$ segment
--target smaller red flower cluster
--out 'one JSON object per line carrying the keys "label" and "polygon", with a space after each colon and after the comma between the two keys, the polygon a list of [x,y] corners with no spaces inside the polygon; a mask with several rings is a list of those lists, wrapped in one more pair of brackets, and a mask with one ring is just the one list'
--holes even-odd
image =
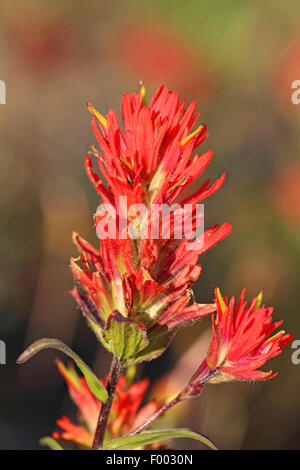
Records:
{"label": "smaller red flower cluster", "polygon": [[261,295],[253,299],[248,305],[245,301],[245,288],[243,291],[236,307],[234,297],[228,302],[227,298],[222,298],[219,289],[215,290],[216,297],[217,311],[212,317],[212,323],[213,335],[207,355],[191,379],[189,384],[194,384],[206,382],[215,383],[237,380],[255,380],[270,379],[278,374],[272,371],[264,372],[257,369],[264,365],[266,361],[280,354],[285,346],[292,341],[292,336],[282,330],[270,337],[271,334],[283,321],[272,323],[272,307],[267,308],[260,306],[261,300]]}
{"label": "smaller red flower cluster", "polygon": [[[64,431],[53,431],[53,437],[66,443],[70,443],[84,449],[92,448],[93,441],[99,414],[101,408],[101,404],[94,396],[89,389],[84,377],[79,377],[75,369],[72,365],[66,367],[62,362],[57,361],[58,369],[68,385],[69,393],[71,397],[78,409],[78,424],[74,424],[70,419],[64,416],[57,420],[57,424]],[[107,428],[107,434],[106,438],[113,439],[129,433],[138,427],[147,420],[150,416],[156,412],[159,406],[155,399],[140,409],[140,406],[149,385],[149,380],[146,378],[129,386],[127,384],[126,377],[122,375],[118,383],[111,410]],[[105,386],[109,377],[106,377]]]}

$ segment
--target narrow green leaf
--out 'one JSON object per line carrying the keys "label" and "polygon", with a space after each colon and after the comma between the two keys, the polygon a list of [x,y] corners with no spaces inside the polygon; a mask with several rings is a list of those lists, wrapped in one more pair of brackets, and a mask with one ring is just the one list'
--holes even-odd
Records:
{"label": "narrow green leaf", "polygon": [[52,450],[65,450],[58,441],[51,437],[45,437],[41,439],[39,441],[42,446],[47,446]]}
{"label": "narrow green leaf", "polygon": [[145,329],[142,324],[125,317],[119,312],[116,309],[109,317],[106,325],[103,331],[103,337],[110,351],[119,358],[125,360],[135,355],[142,350],[148,345],[148,341]]}
{"label": "narrow green leaf", "polygon": [[29,346],[17,360],[18,364],[24,363],[40,351],[46,349],[56,349],[64,353],[73,359],[76,364],[83,374],[86,380],[87,384],[91,391],[97,399],[103,403],[107,400],[108,396],[107,392],[105,388],[91,370],[77,354],[61,341],[57,339],[44,338],[34,342],[31,346]]}
{"label": "narrow green leaf", "polygon": [[135,435],[129,435],[114,439],[110,441],[104,445],[103,450],[130,450],[144,446],[156,442],[168,439],[179,438],[190,438],[201,442],[209,447],[214,450],[217,450],[217,448],[208,438],[203,435],[196,432],[185,429],[174,429],[170,430],[148,431]]}

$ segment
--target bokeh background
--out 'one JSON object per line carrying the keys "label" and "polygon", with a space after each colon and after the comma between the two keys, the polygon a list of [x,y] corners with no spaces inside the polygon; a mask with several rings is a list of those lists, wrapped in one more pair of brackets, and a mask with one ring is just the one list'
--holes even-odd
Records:
{"label": "bokeh background", "polygon": [[[189,0],[113,1],[1,1],[0,6],[0,77],[7,85],[7,103],[0,106],[0,266],[0,337],[7,344],[7,365],[0,365],[0,449],[39,449],[38,439],[55,429],[55,421],[63,412],[74,418],[75,411],[54,363],[55,353],[45,351],[24,366],[15,366],[15,359],[31,341],[44,336],[61,338],[74,349],[103,377],[109,366],[109,355],[96,342],[67,292],[73,285],[68,259],[77,253],[70,239],[73,229],[96,244],[92,216],[99,201],[84,171],[83,160],[88,144],[94,142],[86,102],[91,101],[103,114],[110,108],[118,108],[123,91],[138,91],[142,79],[150,96],[162,82],[188,100],[197,100],[201,111],[201,119],[207,123],[210,136],[202,151],[213,147],[215,156],[207,172],[213,179],[226,170],[227,179],[222,189],[205,203],[206,225],[226,221],[234,225],[231,236],[202,257],[203,273],[195,287],[196,299],[202,303],[211,301],[214,285],[221,285],[224,295],[238,295],[245,285],[250,298],[263,289],[265,304],[275,305],[275,319],[284,319],[286,329],[300,339],[299,283],[300,271],[300,138],[300,107],[291,103],[291,83],[300,78],[300,6],[297,0],[259,2]],[[160,425],[190,426],[204,433],[224,449],[300,449],[300,367],[291,363],[292,349],[288,346],[286,351],[269,365],[281,372],[276,379],[262,384],[246,383],[209,386],[198,400],[182,406]],[[138,375],[151,377],[156,384],[150,393],[163,396],[176,391],[183,385],[203,356],[209,337],[210,320],[179,333],[171,348],[159,359],[139,368]],[[199,448],[196,444],[182,441],[175,444],[180,448]]]}

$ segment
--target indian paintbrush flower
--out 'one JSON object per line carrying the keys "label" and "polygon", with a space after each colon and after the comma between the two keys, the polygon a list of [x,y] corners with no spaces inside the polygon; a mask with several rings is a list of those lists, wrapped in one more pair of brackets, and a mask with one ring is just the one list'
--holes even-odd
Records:
{"label": "indian paintbrush flower", "polygon": [[[189,303],[193,298],[190,288],[201,273],[201,266],[197,264],[199,256],[228,235],[232,227],[226,223],[219,228],[215,226],[205,231],[201,245],[197,240],[189,242],[187,236],[179,240],[173,237],[165,238],[161,237],[133,240],[119,232],[116,239],[101,239],[99,251],[75,233],[74,240],[81,254],[81,266],[76,259],[71,259],[71,267],[74,275],[86,292],[82,293],[75,287],[72,294],[80,306],[91,327],[104,346],[129,363],[156,358],[165,350],[178,329],[213,312],[216,304]],[[182,217],[187,203],[193,207],[218,189],[224,181],[224,174],[210,186],[207,179],[194,195],[182,197],[183,192],[206,168],[212,157],[211,150],[200,156],[192,153],[207,137],[205,124],[192,131],[199,114],[193,101],[185,110],[185,103],[180,103],[178,95],[161,85],[148,107],[146,103],[144,86],[139,94],[125,94],[121,104],[124,132],[120,127],[115,111],[110,110],[104,118],[89,104],[89,109],[93,115],[92,127],[103,153],[92,147],[92,152],[96,158],[101,173],[107,184],[94,172],[91,156],[86,157],[87,172],[103,202],[116,208],[119,215],[123,210],[119,202],[121,197],[126,197],[129,203],[141,203],[148,207],[154,204],[178,204],[179,210],[175,213],[174,218]],[[116,350],[117,337],[128,337],[127,345]],[[195,217],[192,213],[190,220],[190,230],[195,226]],[[146,226],[151,225],[151,220],[147,217],[142,223]],[[99,223],[99,217],[96,213],[94,222]],[[173,220],[172,233],[177,220]],[[134,336],[135,343],[129,344]]]}
{"label": "indian paintbrush flower", "polygon": [[[198,222],[196,206],[219,189],[225,178],[224,174],[210,186],[207,179],[194,194],[189,193],[190,186],[206,169],[212,157],[211,150],[200,156],[194,151],[207,137],[205,124],[193,129],[199,115],[194,102],[185,108],[185,102],[180,103],[178,95],[161,86],[147,106],[144,86],[138,94],[124,94],[121,105],[123,126],[119,125],[116,112],[111,110],[104,117],[89,104],[88,107],[93,116],[92,127],[101,149],[93,147],[85,160],[87,173],[100,197],[101,206],[93,218],[98,230],[105,228],[107,204],[114,208],[113,220],[123,223],[116,224],[115,236],[101,237],[100,247],[96,248],[77,234],[72,237],[80,253],[79,259],[71,259],[71,269],[79,286],[75,286],[71,293],[97,338],[113,355],[110,372],[105,381],[99,381],[93,372],[76,353],[59,340],[46,338],[36,341],[18,358],[18,363],[24,362],[45,348],[57,349],[72,358],[85,377],[79,377],[73,366],[66,367],[58,361],[58,368],[67,383],[70,394],[79,411],[77,425],[64,416],[56,422],[63,431],[55,431],[52,438],[45,438],[42,442],[57,450],[71,445],[85,449],[119,449],[140,448],[171,437],[189,437],[216,448],[206,437],[188,430],[144,431],[159,417],[182,400],[198,396],[206,383],[216,383],[237,380],[259,380],[273,378],[277,373],[260,371],[265,362],[279,354],[293,338],[282,330],[272,333],[282,322],[272,322],[273,309],[261,306],[261,293],[247,305],[244,289],[236,306],[234,297],[229,301],[221,296],[219,289],[215,289],[215,302],[208,304],[196,304],[191,288],[200,275],[202,268],[198,263],[199,256],[225,238],[232,231],[228,223],[205,230],[202,239],[193,239]],[[130,386],[122,371],[129,366],[144,360],[154,359],[164,352],[179,329],[210,314],[212,319],[212,339],[205,358],[183,390],[160,405],[155,400],[140,408],[148,383],[147,378]],[[157,236],[130,237],[126,226],[135,219],[124,206],[124,197],[128,205],[135,204],[148,210],[140,215],[136,228],[140,234],[154,230]],[[162,213],[156,221],[147,212],[154,205],[172,205],[172,218]],[[187,229],[181,237],[174,236],[179,219],[187,221]],[[93,170],[92,155],[96,160],[101,176]]]}

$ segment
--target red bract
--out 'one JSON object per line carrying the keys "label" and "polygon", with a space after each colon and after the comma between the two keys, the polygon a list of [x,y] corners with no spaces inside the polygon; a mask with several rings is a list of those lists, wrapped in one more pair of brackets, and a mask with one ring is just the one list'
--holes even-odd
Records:
{"label": "red bract", "polygon": [[268,360],[280,354],[285,346],[292,340],[291,335],[287,334],[282,330],[271,336],[270,335],[283,321],[272,323],[273,308],[260,307],[261,296],[256,297],[248,304],[244,301],[245,293],[244,289],[236,307],[234,297],[228,302],[226,298],[222,299],[220,292],[216,289],[217,312],[212,319],[213,337],[206,357],[192,378],[190,384],[205,381],[212,383],[225,382],[235,380],[255,380],[268,379],[278,375],[272,371],[264,372],[258,369]]}
{"label": "red bract", "polygon": [[[74,424],[65,416],[57,420],[57,424],[64,431],[53,431],[53,437],[62,441],[71,443],[83,448],[91,448],[101,406],[100,402],[96,399],[89,389],[84,378],[78,376],[75,368],[71,365],[66,368],[62,362],[57,361],[58,369],[67,383],[70,395],[78,409],[78,424]],[[107,439],[111,439],[119,437],[130,432],[149,418],[158,408],[157,402],[153,400],[143,407],[139,408],[147,390],[149,383],[149,379],[144,379],[128,387],[125,376],[121,376],[115,394],[107,429]]]}
{"label": "red bract", "polygon": [[[93,115],[92,126],[103,153],[92,147],[92,152],[97,159],[98,166],[106,183],[94,172],[91,157],[86,157],[87,172],[103,202],[111,204],[116,210],[117,218],[121,215],[130,223],[131,219],[120,202],[119,197],[127,196],[127,204],[140,203],[149,209],[154,204],[177,204],[171,224],[169,237],[165,235],[167,223],[171,218],[163,217],[157,223],[158,237],[130,240],[127,233],[116,231],[116,239],[101,240],[100,249],[96,249],[76,234],[75,242],[81,253],[82,268],[73,258],[71,265],[74,275],[87,292],[87,297],[74,288],[73,294],[97,335],[103,342],[103,330],[111,313],[117,311],[128,320],[142,323],[146,330],[148,346],[140,353],[137,360],[152,359],[163,352],[178,328],[213,312],[216,305],[189,304],[192,297],[190,287],[200,275],[201,266],[197,265],[198,256],[216,244],[230,233],[231,226],[225,222],[219,229],[216,225],[205,231],[202,244],[198,240],[188,241],[196,226],[196,216],[192,211],[188,219],[187,233],[180,240],[174,237],[175,225],[179,219],[183,220],[186,214],[185,205],[189,204],[192,208],[219,188],[223,182],[225,174],[209,187],[209,180],[205,181],[194,195],[183,197],[182,193],[190,183],[203,173],[212,158],[211,150],[199,157],[193,150],[207,138],[206,126],[202,125],[193,131],[198,115],[194,101],[185,109],[185,103],[180,103],[178,95],[161,86],[147,107],[144,87],[139,94],[124,94],[121,106],[124,131],[120,127],[115,111],[110,110],[104,118],[89,104],[89,108]],[[148,213],[141,224],[148,229],[156,226]],[[102,222],[103,216],[95,215],[95,223]]]}

